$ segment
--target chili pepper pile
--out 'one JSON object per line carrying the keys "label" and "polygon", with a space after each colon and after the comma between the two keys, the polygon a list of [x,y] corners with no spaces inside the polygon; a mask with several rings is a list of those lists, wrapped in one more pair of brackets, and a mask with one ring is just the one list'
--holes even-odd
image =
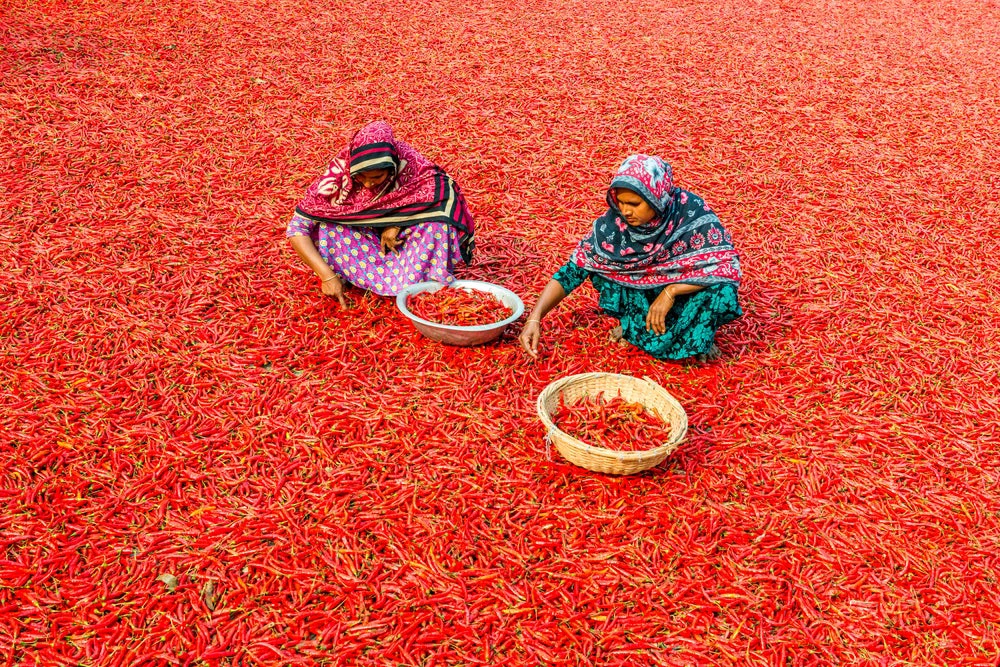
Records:
{"label": "chili pepper pile", "polygon": [[642,403],[629,402],[618,396],[606,400],[598,397],[583,397],[567,404],[561,394],[557,409],[553,417],[553,424],[563,432],[591,445],[619,451],[636,451],[652,449],[660,446],[669,440],[669,428],[658,415],[647,410]]}
{"label": "chili pepper pile", "polygon": [[[1000,653],[997,551],[1000,541],[999,262],[998,9],[983,1],[629,2],[562,0],[510,3],[397,0],[391,3],[188,0],[101,3],[10,0],[0,10],[0,654],[9,664],[662,665],[983,665]],[[284,229],[302,192],[363,123],[379,118],[457,180],[477,220],[477,259],[456,275],[506,285],[531,304],[604,207],[608,180],[626,154],[652,152],[671,161],[679,185],[707,198],[742,251],[741,319],[719,330],[720,360],[709,364],[663,363],[606,338],[615,321],[598,310],[595,290],[584,284],[542,321],[541,358],[531,362],[516,345],[516,325],[495,344],[458,349],[422,339],[388,300],[350,288],[342,311],[284,240]],[[680,401],[689,417],[689,436],[662,465],[622,479],[581,470],[548,451],[534,401],[550,381],[596,370],[650,377]]]}
{"label": "chili pepper pile", "polygon": [[473,289],[457,288],[444,288],[432,292],[426,291],[407,297],[407,307],[412,313],[425,320],[453,326],[477,326],[498,322],[511,316],[512,310],[491,294]]}

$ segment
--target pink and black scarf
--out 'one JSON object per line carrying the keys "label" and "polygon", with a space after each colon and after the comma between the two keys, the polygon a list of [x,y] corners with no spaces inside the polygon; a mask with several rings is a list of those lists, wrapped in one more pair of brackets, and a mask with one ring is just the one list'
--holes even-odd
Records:
{"label": "pink and black scarf", "polygon": [[[470,263],[474,244],[474,220],[456,183],[439,167],[425,158],[405,142],[395,139],[391,127],[385,122],[379,121],[368,124],[356,133],[349,145],[329,165],[325,174],[311,184],[295,212],[303,216],[321,222],[370,227],[410,226],[427,222],[443,222],[454,226],[458,232],[463,260]],[[390,177],[378,192],[373,192],[355,182],[353,177],[364,171],[388,168]]]}
{"label": "pink and black scarf", "polygon": [[[631,155],[623,162],[611,183],[607,196],[609,210],[594,222],[591,232],[580,241],[571,258],[577,266],[627,286],[649,289],[676,283],[708,286],[723,283],[739,283],[741,276],[738,254],[732,244],[731,235],[723,227],[717,217],[701,198],[673,185],[671,166],[657,156]],[[620,187],[636,193],[656,211],[656,217],[645,225],[628,227],[618,207],[614,192]]]}

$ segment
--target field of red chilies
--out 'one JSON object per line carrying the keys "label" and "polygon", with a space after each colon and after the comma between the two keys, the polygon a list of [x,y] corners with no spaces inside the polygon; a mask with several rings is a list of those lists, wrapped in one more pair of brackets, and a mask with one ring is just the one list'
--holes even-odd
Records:
{"label": "field of red chilies", "polygon": [[[5,664],[658,665],[994,665],[1000,648],[1000,296],[1000,82],[1000,4],[995,0],[679,0],[397,1],[7,0],[0,5],[0,652]],[[657,362],[633,348],[605,343],[613,321],[598,312],[594,290],[582,287],[543,323],[542,356],[532,362],[516,346],[517,324],[495,346],[450,348],[419,338],[389,300],[351,289],[343,312],[289,248],[283,230],[303,190],[360,125],[379,118],[460,182],[478,222],[476,261],[458,276],[502,283],[530,303],[603,207],[603,191],[620,160],[633,151],[659,154],[672,163],[679,184],[707,198],[743,253],[742,319],[720,330],[721,361],[700,365]],[[621,478],[586,472],[550,453],[533,402],[557,377],[594,370],[652,377],[685,405],[692,431],[676,453],[650,472]]]}

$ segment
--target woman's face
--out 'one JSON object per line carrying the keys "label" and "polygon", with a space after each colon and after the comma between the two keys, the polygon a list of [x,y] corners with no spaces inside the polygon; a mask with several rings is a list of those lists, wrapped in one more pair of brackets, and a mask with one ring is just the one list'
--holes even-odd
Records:
{"label": "woman's face", "polygon": [[364,187],[370,189],[375,189],[384,185],[390,174],[390,169],[376,169],[374,170],[369,170],[358,173],[354,178]]}
{"label": "woman's face", "polygon": [[618,207],[629,226],[637,227],[647,223],[654,219],[656,212],[646,201],[635,192],[618,187],[615,191],[615,197]]}

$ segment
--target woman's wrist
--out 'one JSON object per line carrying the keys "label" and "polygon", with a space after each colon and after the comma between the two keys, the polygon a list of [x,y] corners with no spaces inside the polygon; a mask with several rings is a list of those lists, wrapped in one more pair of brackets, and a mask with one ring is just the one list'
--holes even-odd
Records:
{"label": "woman's wrist", "polygon": [[321,275],[321,282],[325,284],[326,283],[338,278],[337,274],[336,273],[332,273],[331,275],[325,278],[324,279]]}

